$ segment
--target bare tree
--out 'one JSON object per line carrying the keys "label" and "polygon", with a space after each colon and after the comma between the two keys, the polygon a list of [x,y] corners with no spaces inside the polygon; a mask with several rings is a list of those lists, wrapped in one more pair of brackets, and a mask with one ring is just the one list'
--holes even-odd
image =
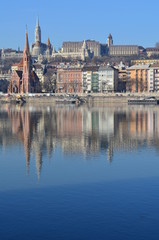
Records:
{"label": "bare tree", "polygon": [[6,93],[8,90],[9,85],[9,81],[5,79],[0,79],[0,92],[2,92]]}
{"label": "bare tree", "polygon": [[52,71],[47,71],[46,75],[45,73],[44,82],[42,84],[43,91],[48,92],[55,92],[56,88],[56,73]]}

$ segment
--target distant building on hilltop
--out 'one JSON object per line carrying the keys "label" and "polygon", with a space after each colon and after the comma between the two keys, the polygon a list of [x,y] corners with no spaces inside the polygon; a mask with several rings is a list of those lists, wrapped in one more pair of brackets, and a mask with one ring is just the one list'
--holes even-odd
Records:
{"label": "distant building on hilltop", "polygon": [[107,39],[107,46],[109,47],[113,45],[113,39],[111,34],[110,33]]}
{"label": "distant building on hilltop", "polygon": [[26,31],[25,41],[25,45],[24,49],[23,56],[19,64],[14,65],[12,69],[13,72],[12,73],[10,84],[8,90],[8,92],[13,93],[29,93],[40,92],[41,90],[39,80],[36,74],[32,69],[31,62],[31,57],[29,47],[28,36]]}
{"label": "distant building on hilltop", "polygon": [[136,45],[114,45],[113,42],[113,38],[111,34],[109,34],[107,39],[107,43],[108,55],[113,57],[114,56],[132,56],[137,55],[137,57],[140,53],[142,47],[140,47]]}
{"label": "distant building on hilltop", "polygon": [[152,48],[146,48],[146,52],[148,57],[156,56],[157,58],[159,55],[159,48],[155,48],[151,47]]}
{"label": "distant building on hilltop", "polygon": [[139,47],[136,45],[112,45],[110,46],[109,47],[109,56],[131,56],[135,55],[138,56],[139,54]]}
{"label": "distant building on hilltop", "polygon": [[96,41],[92,40],[83,40],[85,41],[75,42],[63,42],[61,50],[57,53],[53,53],[52,56],[57,57],[55,56],[60,56],[64,58],[67,58],[80,59],[84,61],[87,58],[91,58],[95,56],[99,57],[100,55],[101,57],[101,50],[100,43]]}
{"label": "distant building on hilltop", "polygon": [[21,59],[23,55],[23,52],[18,49],[18,51],[14,50],[9,48],[10,49],[4,49],[4,47],[1,51],[1,58],[2,60],[11,59]]}
{"label": "distant building on hilltop", "polygon": [[53,49],[49,39],[48,37],[48,41],[47,44],[41,42],[41,29],[39,25],[39,20],[37,16],[37,23],[35,29],[35,43],[31,44],[31,53],[32,57],[38,58],[39,56],[43,56],[44,58],[49,59],[51,57]]}

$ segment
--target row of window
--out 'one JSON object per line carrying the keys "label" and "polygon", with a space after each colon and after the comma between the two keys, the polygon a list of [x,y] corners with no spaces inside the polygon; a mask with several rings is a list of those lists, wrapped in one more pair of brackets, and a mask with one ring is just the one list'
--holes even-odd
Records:
{"label": "row of window", "polygon": [[59,74],[59,77],[66,77],[64,78],[71,77],[80,77],[82,75],[80,74]]}
{"label": "row of window", "polygon": [[81,81],[81,79],[65,79],[65,81],[63,79],[59,79],[59,82],[78,82],[80,83]]}

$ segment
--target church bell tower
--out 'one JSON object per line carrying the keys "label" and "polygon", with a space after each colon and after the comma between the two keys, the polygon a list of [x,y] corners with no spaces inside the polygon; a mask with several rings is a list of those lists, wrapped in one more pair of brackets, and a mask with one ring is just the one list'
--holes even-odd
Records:
{"label": "church bell tower", "polygon": [[39,24],[39,20],[37,16],[37,22],[35,30],[35,43],[38,43],[36,42],[41,43],[41,30]]}

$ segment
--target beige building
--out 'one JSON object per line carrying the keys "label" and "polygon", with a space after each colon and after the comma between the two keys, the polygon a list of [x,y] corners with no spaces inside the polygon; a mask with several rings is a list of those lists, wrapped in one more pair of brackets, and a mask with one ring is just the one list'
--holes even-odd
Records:
{"label": "beige building", "polygon": [[136,45],[112,45],[110,46],[109,47],[109,56],[128,56],[139,55],[139,47]]}
{"label": "beige building", "polygon": [[[63,42],[62,48],[60,52],[59,52],[63,58],[64,57],[68,58],[70,57],[75,58],[79,58],[83,60],[84,57],[89,57],[97,56],[97,57],[101,56],[101,50],[100,43],[96,41],[92,40],[85,40],[87,41],[75,42]],[[84,55],[86,56],[83,57],[83,55]]]}
{"label": "beige building", "polygon": [[135,65],[146,64],[153,64],[156,63],[154,64],[158,63],[159,65],[159,59],[137,59],[135,60],[131,60],[131,65]]}
{"label": "beige building", "polygon": [[18,51],[11,49],[2,49],[1,52],[1,59],[4,59],[2,60],[7,59],[21,59],[23,55],[23,52],[19,50]]}
{"label": "beige building", "polygon": [[155,56],[159,56],[159,48],[146,48],[146,52],[148,57]]}

